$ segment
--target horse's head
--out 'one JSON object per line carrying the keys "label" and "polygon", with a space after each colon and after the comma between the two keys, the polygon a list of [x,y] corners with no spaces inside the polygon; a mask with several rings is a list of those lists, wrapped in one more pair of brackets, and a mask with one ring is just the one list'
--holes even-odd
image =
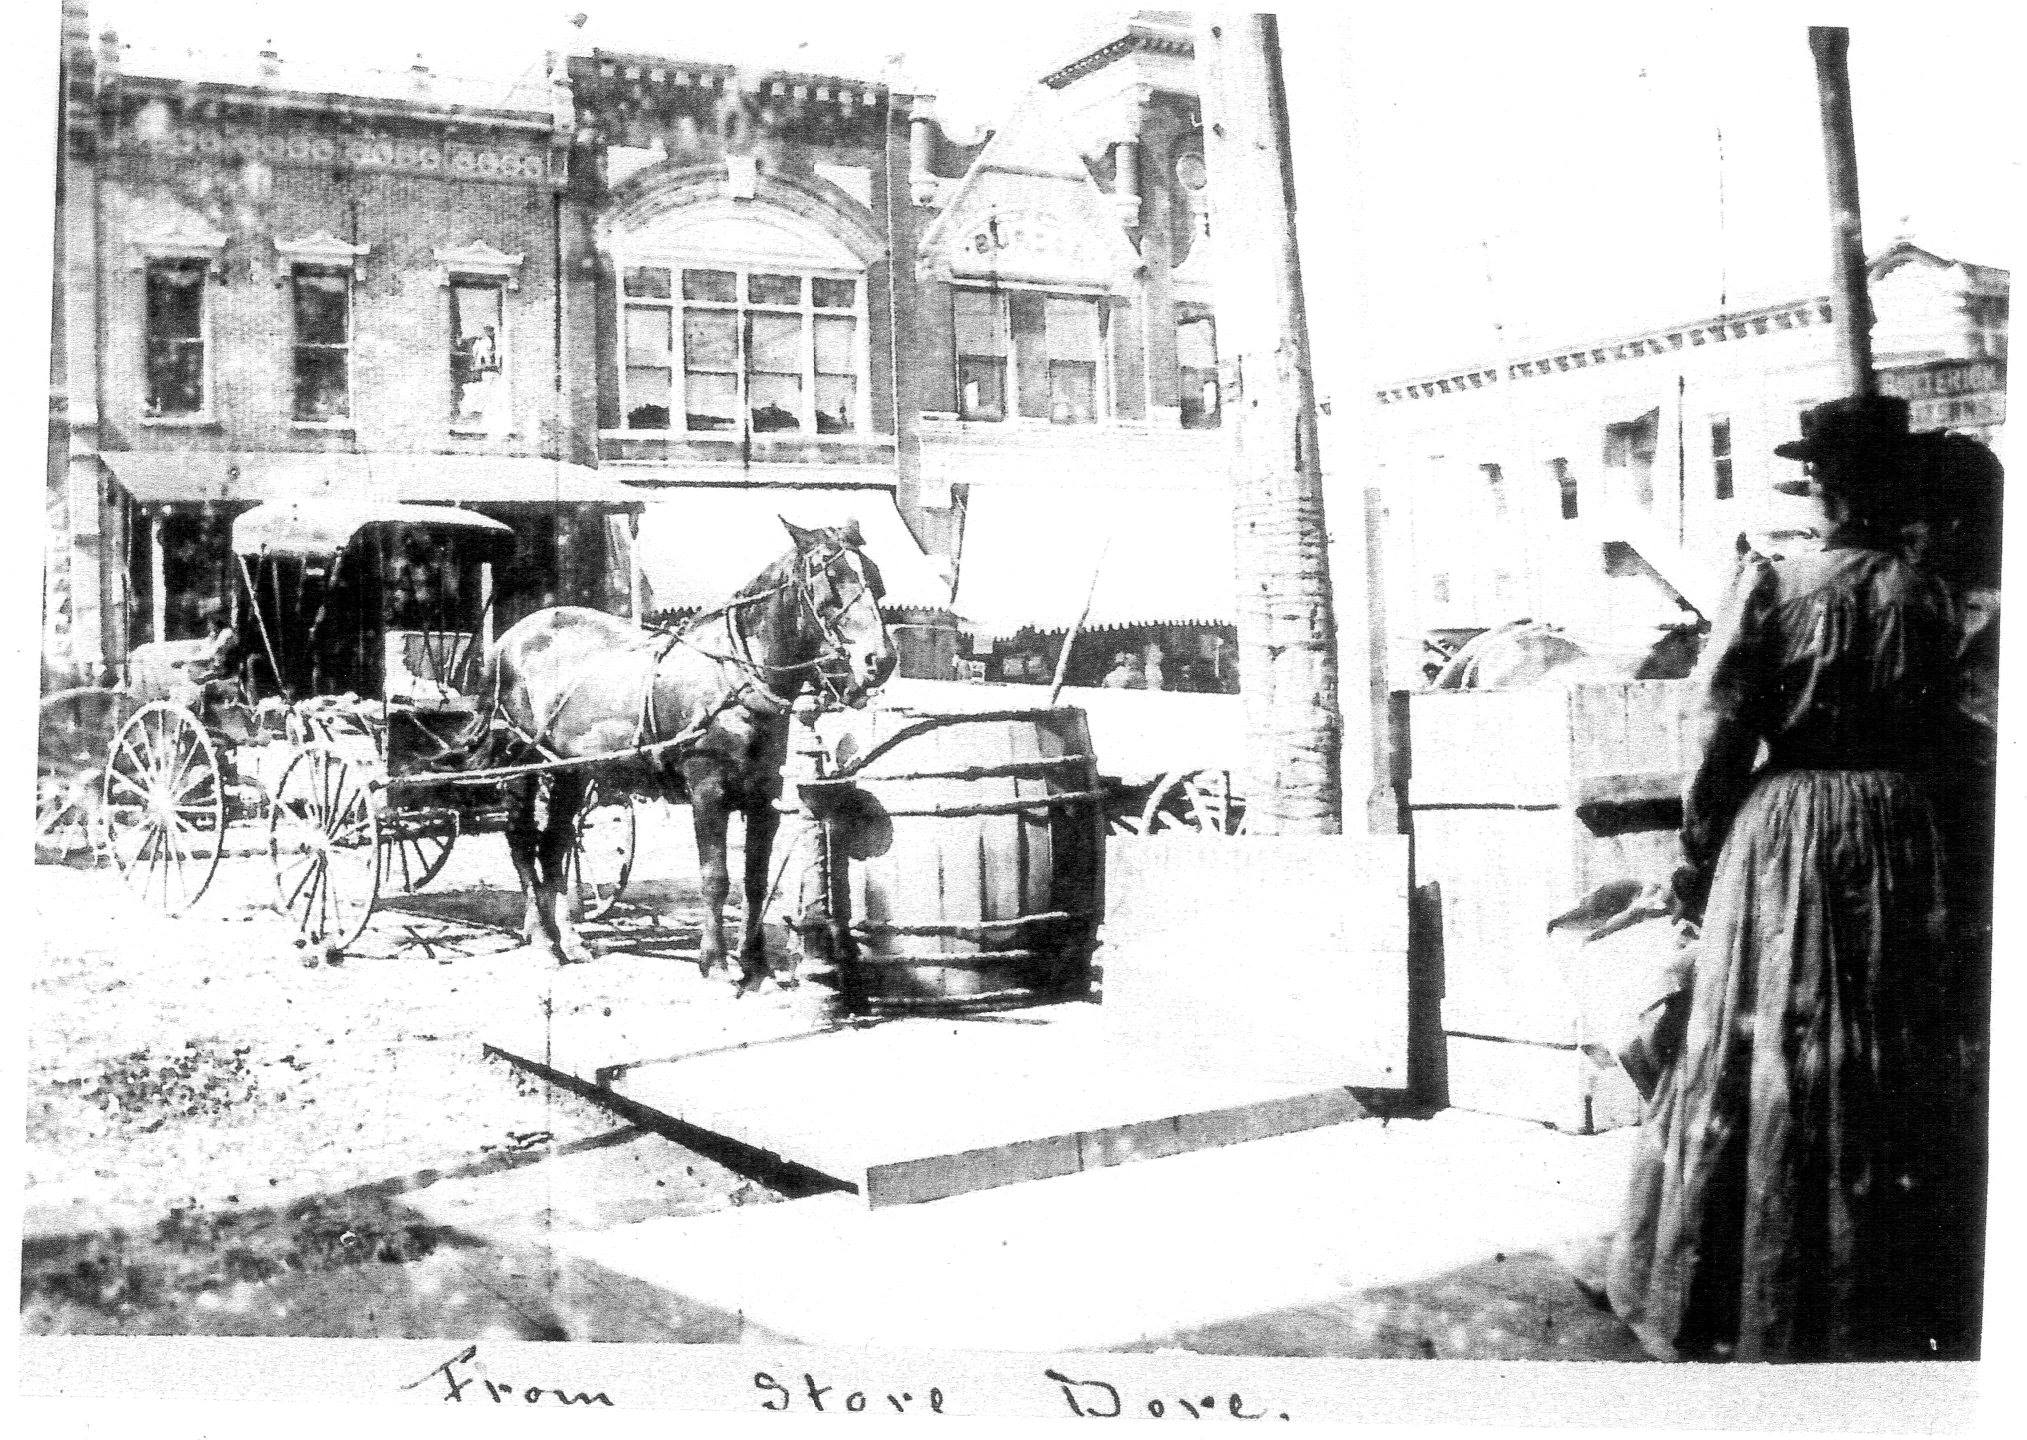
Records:
{"label": "horse's head", "polygon": [[783,519],[783,523],[796,544],[798,588],[821,644],[815,668],[823,685],[838,699],[852,706],[863,706],[869,694],[890,676],[898,661],[879,609],[885,591],[878,567],[863,552],[863,538],[855,520],[838,527],[804,530]]}

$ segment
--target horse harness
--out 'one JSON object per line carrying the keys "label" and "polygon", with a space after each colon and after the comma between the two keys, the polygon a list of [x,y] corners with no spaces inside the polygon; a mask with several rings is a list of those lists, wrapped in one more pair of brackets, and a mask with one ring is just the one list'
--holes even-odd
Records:
{"label": "horse harness", "polygon": [[[797,574],[769,588],[733,599],[714,609],[691,617],[677,627],[653,627],[662,642],[646,665],[632,751],[636,754],[686,748],[695,744],[726,711],[740,706],[766,719],[785,714],[793,702],[768,683],[768,674],[814,671],[831,701],[843,699],[825,664],[842,656],[847,643],[814,594],[818,576],[832,582],[832,605],[841,614],[869,591],[878,599],[877,585],[861,581],[858,593],[840,600],[830,568],[853,546],[841,543],[834,548],[801,557]],[[679,645],[686,645],[708,659],[743,672],[744,682],[729,687],[717,702],[669,740],[651,741],[660,728],[655,704],[656,680],[662,665]],[[753,656],[750,639],[732,617],[741,609],[773,599],[793,588],[824,639],[824,652],[811,660],[783,666],[766,665]],[[576,691],[574,686],[562,694],[534,735],[520,738],[551,761],[558,759],[544,742]],[[694,634],[702,623],[724,617],[735,654],[723,654],[701,645]]]}

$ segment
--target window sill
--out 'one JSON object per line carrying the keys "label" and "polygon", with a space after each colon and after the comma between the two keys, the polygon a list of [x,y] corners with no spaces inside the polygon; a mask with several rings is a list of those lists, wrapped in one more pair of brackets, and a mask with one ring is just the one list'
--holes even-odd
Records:
{"label": "window sill", "polygon": [[215,415],[207,414],[162,416],[142,416],[139,423],[145,428],[186,429],[220,428],[222,423]]}
{"label": "window sill", "polygon": [[291,420],[291,428],[295,430],[334,433],[353,433],[356,427],[352,419],[333,421],[319,421]]}
{"label": "window sill", "polygon": [[[890,446],[896,442],[892,434],[862,431],[829,434],[800,431],[754,432],[750,439],[756,447],[787,444]],[[601,428],[598,433],[601,439],[636,441],[664,441],[675,444],[696,444],[738,446],[746,438],[736,432],[708,431],[640,430],[620,428]]]}
{"label": "window sill", "polygon": [[488,427],[469,427],[452,425],[449,429],[449,434],[456,438],[477,439],[495,439],[505,441],[513,441],[522,438],[520,432],[511,429],[504,431],[496,432]]}

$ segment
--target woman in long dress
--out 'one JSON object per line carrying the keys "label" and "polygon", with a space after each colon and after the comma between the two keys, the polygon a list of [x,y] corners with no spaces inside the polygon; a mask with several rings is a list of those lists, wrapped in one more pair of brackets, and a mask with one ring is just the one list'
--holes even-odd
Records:
{"label": "woman in long dress", "polygon": [[1683,1045],[1649,1102],[1606,1281],[1611,1304],[1656,1358],[1758,1360],[1895,1359],[1941,1353],[1953,1329],[1934,1279],[1956,1182],[1948,1122],[1964,1101],[1957,1046],[1961,1001],[1947,938],[1943,863],[1928,773],[1953,724],[1954,611],[1947,589],[1900,553],[1900,530],[1909,519],[1904,401],[1834,400],[1804,416],[1804,438],[1777,451],[1804,460],[1831,531],[1821,553],[1745,563],[1704,658],[1703,755],[1685,797],[1684,864],[1673,885],[1682,912],[1703,926]]}

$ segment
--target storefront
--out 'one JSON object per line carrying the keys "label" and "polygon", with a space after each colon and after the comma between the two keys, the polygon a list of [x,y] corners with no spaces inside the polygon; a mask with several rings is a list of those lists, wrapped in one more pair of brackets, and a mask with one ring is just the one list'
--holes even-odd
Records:
{"label": "storefront", "polygon": [[970,658],[982,666],[984,679],[1046,684],[1052,681],[1064,639],[1090,601],[1070,657],[1066,683],[1219,693],[1237,691],[1232,524],[1229,497],[1218,488],[1111,489],[1023,484],[975,487],[967,507],[955,605],[971,637]]}
{"label": "storefront", "polygon": [[229,531],[234,517],[264,501],[332,497],[459,505],[507,523],[517,535],[516,554],[481,575],[494,633],[546,605],[576,603],[632,614],[635,594],[629,538],[640,497],[588,467],[532,458],[471,455],[311,454],[284,452],[115,452],[100,457],[110,475],[105,489],[115,565],[109,566],[104,609],[119,630],[119,654],[150,641],[203,638],[227,621],[235,581]]}

